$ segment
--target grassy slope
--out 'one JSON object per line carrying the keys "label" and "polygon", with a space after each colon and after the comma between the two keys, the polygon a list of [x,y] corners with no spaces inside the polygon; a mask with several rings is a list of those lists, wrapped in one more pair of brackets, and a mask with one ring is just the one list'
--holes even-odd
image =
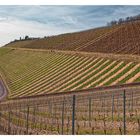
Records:
{"label": "grassy slope", "polygon": [[[91,85],[87,88],[97,86],[109,77],[113,75],[115,76],[103,85],[109,85],[116,80],[133,68],[137,63],[133,63],[120,73],[117,75],[115,75],[116,72],[124,67],[128,62],[117,61],[112,66],[113,61],[115,60],[100,57],[90,56],[67,54],[61,52],[57,52],[45,51],[44,52],[38,51],[31,51],[14,49],[6,48],[0,48],[0,71],[4,76],[9,87],[11,92],[9,96],[10,97],[23,96],[39,94],[56,92],[74,90],[81,89],[85,89],[87,85],[99,79],[100,80]],[[122,80],[121,79],[120,83],[124,83],[131,78],[136,74],[140,73],[140,69],[138,68]],[[115,67],[118,63],[122,63],[120,66],[104,77],[102,79],[102,76]],[[105,69],[109,64],[111,66]],[[133,80],[139,81],[138,78]],[[87,63],[89,65],[86,67]]]}

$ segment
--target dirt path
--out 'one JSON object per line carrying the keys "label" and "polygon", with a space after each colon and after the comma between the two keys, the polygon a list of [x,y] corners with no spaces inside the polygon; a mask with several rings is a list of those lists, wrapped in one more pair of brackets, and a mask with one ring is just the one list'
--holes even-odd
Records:
{"label": "dirt path", "polygon": [[63,49],[63,51],[51,49],[52,50],[46,49],[37,49],[21,48],[17,48],[7,47],[15,50],[27,51],[38,52],[49,52],[53,51],[51,52],[61,54],[73,55],[84,56],[93,57],[97,57],[109,59],[116,60],[120,60],[128,62],[133,62],[131,61],[138,62],[139,64],[140,60],[140,56],[136,55],[121,54],[105,53],[90,52],[78,51],[64,51]]}

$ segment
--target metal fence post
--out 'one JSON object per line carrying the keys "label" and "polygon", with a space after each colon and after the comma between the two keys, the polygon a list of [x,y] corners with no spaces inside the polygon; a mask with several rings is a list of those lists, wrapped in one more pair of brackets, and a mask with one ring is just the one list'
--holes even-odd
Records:
{"label": "metal fence post", "polygon": [[75,133],[75,101],[76,97],[77,96],[73,95],[72,108],[72,135],[76,134]]}
{"label": "metal fence post", "polygon": [[0,132],[1,130],[1,126],[2,128],[1,123],[1,109],[0,112]]}
{"label": "metal fence post", "polygon": [[126,134],[126,91],[124,89],[123,100],[123,123],[124,135]]}
{"label": "metal fence post", "polygon": [[36,107],[34,107],[33,112],[33,121],[35,125],[35,119],[36,111]]}
{"label": "metal fence post", "polygon": [[10,126],[11,116],[11,111],[9,111],[8,114],[8,134],[10,134],[11,130]]}
{"label": "metal fence post", "polygon": [[132,98],[131,109],[131,110],[133,114],[133,91],[132,93]]}
{"label": "metal fence post", "polygon": [[29,107],[28,105],[27,110],[26,123],[26,134],[28,134],[29,122]]}
{"label": "metal fence post", "polygon": [[112,123],[114,120],[114,94],[112,94]]}
{"label": "metal fence post", "polygon": [[63,99],[62,110],[62,130],[61,134],[63,135],[64,123],[64,101]]}
{"label": "metal fence post", "polygon": [[90,125],[91,117],[91,98],[89,98],[89,123]]}

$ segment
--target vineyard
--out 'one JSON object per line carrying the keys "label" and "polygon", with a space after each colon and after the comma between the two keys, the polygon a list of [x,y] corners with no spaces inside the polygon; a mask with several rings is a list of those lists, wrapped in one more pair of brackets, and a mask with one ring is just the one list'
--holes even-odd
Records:
{"label": "vineyard", "polygon": [[105,27],[89,30],[80,32],[64,34],[45,38],[43,39],[39,39],[31,41],[20,41],[11,43],[5,46],[9,47],[20,48],[18,47],[27,48],[25,47],[30,48],[36,49],[34,48],[44,49],[44,48],[48,49],[65,50],[75,50],[77,47],[78,45],[79,47],[91,41],[93,41],[91,42],[98,40],[103,36],[105,36],[113,31],[118,29],[119,27],[114,26],[116,27],[105,28]]}
{"label": "vineyard", "polygon": [[37,95],[46,93],[50,93],[66,91],[73,91],[81,89],[86,89],[100,86],[109,85],[113,85],[117,84],[124,83],[138,82],[140,78],[140,64],[137,62],[128,62],[121,60],[115,60],[102,57],[86,56],[69,54],[54,52],[50,51],[38,52],[30,50],[31,51],[16,49],[6,48],[2,48],[1,53],[0,64],[0,68],[1,72],[7,83],[10,90],[10,92],[8,96],[9,98],[26,96]]}
{"label": "vineyard", "polygon": [[126,25],[125,25],[121,28],[115,32],[99,40],[94,43],[83,48],[78,49],[78,50],[85,51],[102,52],[107,53],[126,54],[139,55],[140,53],[140,47],[139,49],[140,43],[139,39],[140,29],[140,22],[133,22]]}
{"label": "vineyard", "polygon": [[136,134],[134,135],[140,134],[140,62],[140,36],[140,21],[134,21],[128,23],[107,27],[103,27],[80,32],[64,34],[55,36],[45,37],[42,39],[37,38],[30,40],[17,41],[10,43],[5,46],[0,48],[0,134],[66,134]]}
{"label": "vineyard", "polygon": [[38,96],[30,98],[19,98],[8,101],[1,103],[0,110],[1,114],[0,115],[0,131],[4,134],[65,134],[121,134],[119,135],[126,134],[140,134],[140,99],[139,90],[140,92],[139,86],[130,86],[130,85],[126,88],[116,88],[109,90],[106,89],[102,90],[88,90],[82,91],[78,93],[74,92],[69,93],[69,92],[53,95]]}
{"label": "vineyard", "polygon": [[139,49],[140,43],[139,39],[140,29],[140,21],[135,21],[137,22],[124,23],[126,24],[111,26],[113,27],[105,27],[94,29],[89,30],[75,33],[72,33],[54,36],[42,39],[38,39],[33,41],[24,41],[8,44],[7,46],[13,47],[34,48],[43,49],[62,50],[78,51],[87,52],[94,52],[109,53],[122,54],[126,54],[139,55],[140,53],[140,47]]}

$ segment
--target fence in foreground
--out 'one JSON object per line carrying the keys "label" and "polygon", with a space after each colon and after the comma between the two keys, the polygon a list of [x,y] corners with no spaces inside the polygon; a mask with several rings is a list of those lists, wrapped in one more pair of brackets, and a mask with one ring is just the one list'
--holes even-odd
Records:
{"label": "fence in foreground", "polygon": [[119,89],[121,90],[96,91],[96,93],[91,91],[84,94],[70,94],[59,96],[50,96],[17,100],[1,103],[0,108],[0,130],[1,134],[14,134],[18,135],[23,134],[67,134],[111,134],[140,134],[140,88],[125,90]]}

